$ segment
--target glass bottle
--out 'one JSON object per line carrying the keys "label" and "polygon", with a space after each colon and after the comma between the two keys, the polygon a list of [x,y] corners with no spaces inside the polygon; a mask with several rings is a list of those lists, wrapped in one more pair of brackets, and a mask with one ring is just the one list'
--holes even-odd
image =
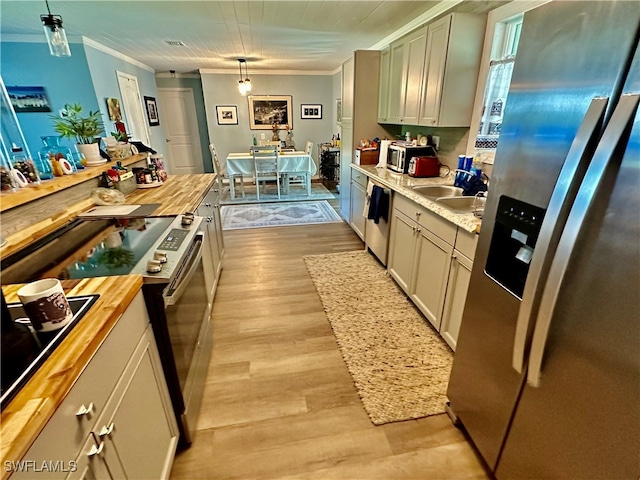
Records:
{"label": "glass bottle", "polygon": [[[48,162],[49,165],[49,174],[46,178],[52,178],[55,176],[61,176],[67,173],[73,173],[73,160],[70,149],[60,145],[61,136],[43,136],[41,138],[45,146],[38,152],[40,163],[37,164],[41,174],[41,178],[46,179],[42,172]],[[67,171],[70,169],[66,165],[71,165],[72,171]],[[62,165],[61,160],[67,162]]]}
{"label": "glass bottle", "polygon": [[16,171],[20,173],[15,175],[21,180],[17,181],[19,185],[23,183],[26,184],[20,186],[34,186],[40,184],[40,180],[39,173],[32,159],[27,156],[21,147],[14,144],[12,147],[12,155],[11,162],[12,168]]}

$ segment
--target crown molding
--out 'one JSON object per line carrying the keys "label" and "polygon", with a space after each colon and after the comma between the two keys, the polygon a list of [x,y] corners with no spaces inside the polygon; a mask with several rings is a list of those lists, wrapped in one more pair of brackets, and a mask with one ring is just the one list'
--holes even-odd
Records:
{"label": "crown molding", "polygon": [[198,73],[179,73],[177,72],[173,74],[169,72],[160,72],[155,74],[156,78],[197,78],[198,80],[202,76]]}
{"label": "crown molding", "polygon": [[82,43],[86,46],[88,46],[108,54],[112,56],[120,59],[128,63],[132,64],[150,72],[155,73],[155,70],[151,67],[135,59],[113,49],[97,42],[87,37],[83,36],[82,39]]}
{"label": "crown molding", "polygon": [[[42,34],[5,34],[3,33],[1,38],[2,42],[13,43],[47,43],[44,33]],[[67,39],[68,43],[79,44],[83,43],[81,37],[74,37],[67,34]]]}
{"label": "crown molding", "polygon": [[[318,71],[296,70],[252,70],[249,77],[268,75],[288,75],[311,76],[322,76],[333,75],[334,73],[330,71]],[[197,71],[202,74],[209,74],[238,75],[238,71],[227,69],[218,69],[204,68]]]}
{"label": "crown molding", "polygon": [[369,48],[371,50],[382,50],[396,40],[442,14],[445,13],[455,6],[463,2],[463,0],[443,0],[435,6],[405,25]]}

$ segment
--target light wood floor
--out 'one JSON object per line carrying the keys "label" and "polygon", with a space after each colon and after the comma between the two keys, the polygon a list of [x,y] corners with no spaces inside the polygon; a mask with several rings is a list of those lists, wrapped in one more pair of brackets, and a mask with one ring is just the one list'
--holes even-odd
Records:
{"label": "light wood floor", "polygon": [[348,251],[363,248],[363,244],[345,223],[291,227],[225,231],[226,257],[213,308],[214,348],[195,439],[190,449],[177,453],[171,479],[279,479],[300,478],[323,479],[483,479],[488,478],[477,456],[461,432],[454,427],[446,415],[378,426],[372,425],[363,409],[303,260],[303,255]]}

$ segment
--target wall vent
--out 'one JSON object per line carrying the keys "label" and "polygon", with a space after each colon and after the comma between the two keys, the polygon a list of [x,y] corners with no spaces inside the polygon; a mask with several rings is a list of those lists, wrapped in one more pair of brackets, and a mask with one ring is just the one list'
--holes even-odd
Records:
{"label": "wall vent", "polygon": [[187,45],[181,41],[174,41],[168,40],[164,42],[171,46],[178,46],[182,47]]}

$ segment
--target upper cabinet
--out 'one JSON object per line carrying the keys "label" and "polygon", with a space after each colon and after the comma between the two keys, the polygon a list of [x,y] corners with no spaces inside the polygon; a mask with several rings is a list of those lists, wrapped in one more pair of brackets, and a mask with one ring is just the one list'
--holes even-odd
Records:
{"label": "upper cabinet", "polygon": [[379,88],[378,111],[378,123],[387,123],[389,100],[389,80],[390,58],[390,46],[380,52],[380,83]]}
{"label": "upper cabinet", "polygon": [[[466,127],[470,125],[479,67],[486,20],[484,15],[453,13],[413,32],[390,45],[390,58],[388,71],[382,62],[380,80],[388,79],[387,85],[381,87],[379,117],[380,123],[433,126]],[[384,91],[387,96],[387,105],[382,104]]]}

